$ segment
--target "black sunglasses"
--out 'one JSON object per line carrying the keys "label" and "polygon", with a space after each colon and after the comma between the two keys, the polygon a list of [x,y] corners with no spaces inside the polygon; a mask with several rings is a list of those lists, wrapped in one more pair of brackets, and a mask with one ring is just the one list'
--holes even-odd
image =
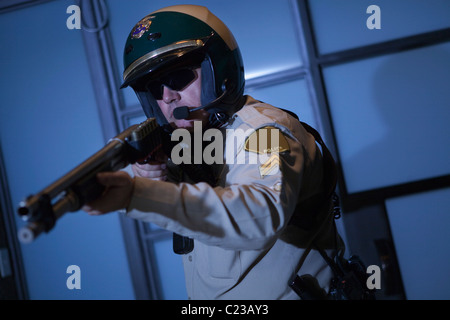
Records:
{"label": "black sunglasses", "polygon": [[156,100],[162,100],[163,96],[163,87],[166,86],[173,90],[180,91],[184,89],[190,84],[197,78],[197,74],[194,69],[188,68],[173,71],[155,80],[148,81],[145,87],[152,95]]}

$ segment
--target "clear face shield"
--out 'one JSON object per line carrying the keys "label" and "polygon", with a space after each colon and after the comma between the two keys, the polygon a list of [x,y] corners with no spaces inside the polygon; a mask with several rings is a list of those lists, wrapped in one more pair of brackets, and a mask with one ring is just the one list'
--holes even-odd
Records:
{"label": "clear face shield", "polygon": [[[174,90],[181,91],[196,79],[196,75],[193,69],[198,68],[198,65],[193,67],[182,67],[163,74],[156,78],[151,77],[147,77],[133,85],[132,87],[136,94],[144,112],[147,117],[154,117],[160,126],[169,125],[165,117],[159,107],[157,101],[162,99],[162,94],[163,86],[167,86]],[[216,98],[216,95],[214,85],[214,78],[211,64],[207,58],[200,63],[201,71],[202,84],[201,91],[201,103],[204,107]]]}
{"label": "clear face shield", "polygon": [[137,96],[143,110],[147,118],[156,118],[157,121],[160,126],[167,125],[168,123],[165,117],[161,111],[156,101],[150,91],[139,91],[135,90],[135,92]]}

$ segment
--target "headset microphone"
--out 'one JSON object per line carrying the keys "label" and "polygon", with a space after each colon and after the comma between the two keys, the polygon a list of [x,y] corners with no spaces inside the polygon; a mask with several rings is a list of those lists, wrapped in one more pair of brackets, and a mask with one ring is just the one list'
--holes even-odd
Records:
{"label": "headset microphone", "polygon": [[193,112],[203,109],[207,109],[215,106],[219,104],[222,99],[224,98],[227,93],[226,83],[226,79],[223,86],[225,89],[221,95],[210,103],[204,106],[202,106],[191,109],[190,110],[188,106],[183,106],[175,108],[173,112],[173,114],[174,118],[180,120],[188,118],[190,113]]}
{"label": "headset microphone", "polygon": [[209,103],[208,105],[199,107],[193,109],[189,109],[189,107],[187,106],[178,107],[174,109],[173,114],[174,118],[179,120],[188,118],[189,117],[189,113],[192,112],[203,109],[209,106]]}

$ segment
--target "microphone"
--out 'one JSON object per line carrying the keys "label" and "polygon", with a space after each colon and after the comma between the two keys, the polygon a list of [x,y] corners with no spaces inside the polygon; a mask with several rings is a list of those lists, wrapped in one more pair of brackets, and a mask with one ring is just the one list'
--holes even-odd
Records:
{"label": "microphone", "polygon": [[189,107],[187,106],[178,107],[174,109],[173,114],[174,118],[179,120],[188,118],[190,113],[191,112],[192,112],[203,109],[207,107],[211,104],[207,104],[209,105],[198,107],[193,109],[189,109]]}
{"label": "microphone", "polygon": [[226,87],[226,83],[224,83],[225,90],[223,92],[220,96],[204,106],[202,106],[191,109],[190,110],[188,106],[183,106],[175,108],[173,112],[173,114],[174,118],[180,120],[188,118],[190,113],[193,112],[203,109],[207,109],[216,106],[222,99],[226,95],[228,88]]}

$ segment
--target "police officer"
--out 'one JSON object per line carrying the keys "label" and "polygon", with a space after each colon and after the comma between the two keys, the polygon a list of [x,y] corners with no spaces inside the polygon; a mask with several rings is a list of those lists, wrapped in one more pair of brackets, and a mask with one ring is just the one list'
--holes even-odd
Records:
{"label": "police officer", "polygon": [[174,250],[183,255],[187,294],[191,299],[299,299],[288,284],[297,275],[309,280],[320,295],[328,291],[332,272],[318,251],[317,245],[332,256],[337,237],[333,225],[330,201],[322,196],[327,187],[322,154],[314,138],[293,116],[277,108],[244,95],[244,70],[238,45],[228,28],[204,6],[182,5],[164,8],[147,15],[134,26],[126,42],[124,53],[124,87],[130,86],[136,93],[147,117],[154,117],[169,135],[181,128],[195,134],[196,123],[202,125],[202,134],[212,127],[222,134],[223,148],[233,152],[223,152],[223,159],[212,164],[199,163],[175,164],[170,153],[144,164],[134,164],[128,172],[103,173],[98,175],[99,181],[107,187],[107,192],[99,199],[83,208],[93,216],[125,208],[129,217],[153,223],[174,233]]}

